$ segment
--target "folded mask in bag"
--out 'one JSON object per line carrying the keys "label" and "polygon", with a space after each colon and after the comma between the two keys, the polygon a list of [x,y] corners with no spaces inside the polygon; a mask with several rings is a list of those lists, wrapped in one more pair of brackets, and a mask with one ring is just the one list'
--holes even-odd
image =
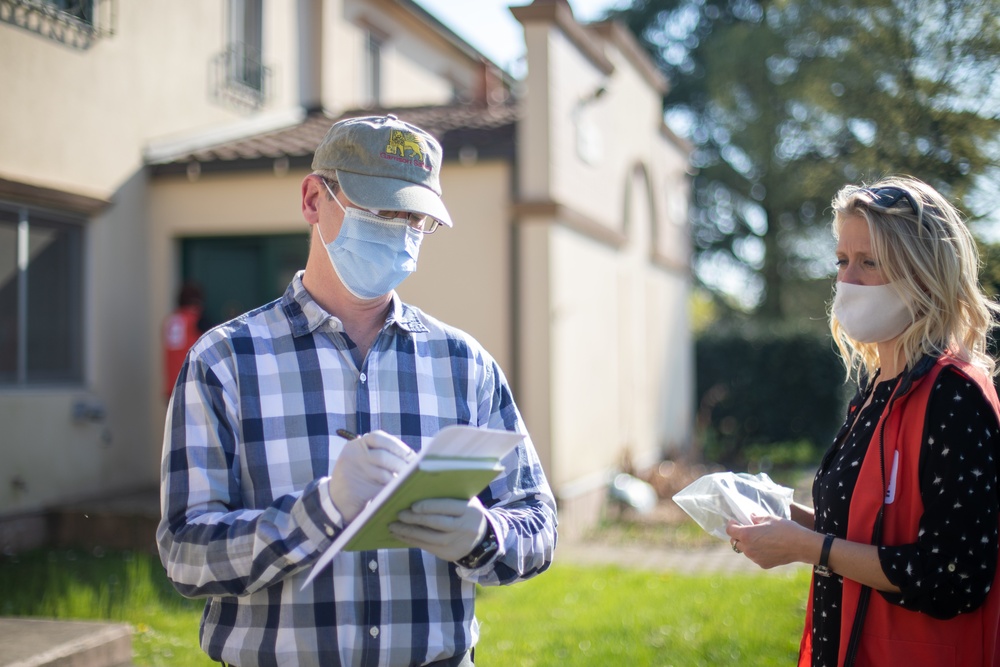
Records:
{"label": "folded mask in bag", "polygon": [[753,475],[746,473],[720,472],[706,475],[696,480],[673,496],[673,500],[707,532],[723,540],[730,540],[724,529],[731,519],[742,525],[751,525],[751,516],[773,516],[789,519],[794,489],[777,485],[764,472]]}

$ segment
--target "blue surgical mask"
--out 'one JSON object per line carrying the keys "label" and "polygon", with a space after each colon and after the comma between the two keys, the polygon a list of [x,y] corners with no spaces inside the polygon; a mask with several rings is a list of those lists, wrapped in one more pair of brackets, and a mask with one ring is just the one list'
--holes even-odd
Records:
{"label": "blue surgical mask", "polygon": [[335,196],[334,200],[344,211],[343,222],[338,236],[328,244],[319,232],[335,272],[349,292],[360,299],[372,299],[388,294],[416,269],[418,253],[423,234],[411,228],[401,220],[388,220],[370,212],[352,207],[344,207]]}

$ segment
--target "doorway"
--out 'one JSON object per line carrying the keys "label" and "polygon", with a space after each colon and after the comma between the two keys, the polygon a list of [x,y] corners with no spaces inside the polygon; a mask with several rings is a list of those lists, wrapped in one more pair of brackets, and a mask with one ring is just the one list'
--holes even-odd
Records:
{"label": "doorway", "polygon": [[202,287],[205,300],[205,318],[209,326],[214,326],[271,301],[281,296],[297,271],[304,268],[308,252],[308,233],[301,234],[186,238],[181,240],[181,270],[182,282],[192,281]]}

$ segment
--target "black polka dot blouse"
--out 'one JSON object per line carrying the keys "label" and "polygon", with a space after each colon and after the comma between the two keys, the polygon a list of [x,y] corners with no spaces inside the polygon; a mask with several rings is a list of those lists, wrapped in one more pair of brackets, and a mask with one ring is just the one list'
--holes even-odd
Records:
{"label": "black polka dot blouse", "polygon": [[[880,564],[888,579],[902,590],[900,594],[879,593],[889,602],[942,620],[976,609],[983,603],[992,583],[998,554],[998,511],[997,468],[994,455],[1000,442],[996,417],[977,386],[949,367],[940,372],[929,398],[919,470],[923,511],[917,543],[879,547]],[[846,537],[850,502],[862,462],[875,433],[878,420],[899,378],[877,382],[874,387],[857,393],[848,416],[860,409],[871,391],[872,403],[862,410],[852,429],[850,416],[820,465],[813,486],[816,531]],[[814,577],[813,625],[813,667],[837,665],[841,620],[842,576]]]}

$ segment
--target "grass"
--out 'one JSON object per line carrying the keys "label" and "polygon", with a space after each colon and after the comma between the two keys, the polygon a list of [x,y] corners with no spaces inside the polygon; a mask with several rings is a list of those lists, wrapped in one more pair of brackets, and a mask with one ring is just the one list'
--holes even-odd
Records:
{"label": "grass", "polygon": [[731,665],[787,665],[795,663],[804,614],[804,601],[808,588],[808,571],[797,570],[792,574],[769,575],[689,576],[634,571],[613,567],[590,567],[556,566],[536,580],[510,588],[481,590],[476,609],[483,629],[476,667],[525,667],[555,665],[638,665],[683,667]]}
{"label": "grass", "polygon": [[[662,547],[684,549],[694,549],[714,546],[718,545],[718,539],[707,533],[692,520],[674,521],[665,520],[660,516],[647,517],[631,515],[605,518],[587,532],[586,539],[596,543],[617,545]],[[679,507],[676,512],[681,513]]]}
{"label": "grass", "polygon": [[185,599],[177,594],[167,580],[158,559],[150,554],[87,552],[68,550],[43,550],[0,559],[0,616],[29,616],[64,619],[104,620],[128,623],[133,629],[132,646],[135,666],[173,667],[219,666],[203,653],[198,644],[198,630],[203,602]]}
{"label": "grass", "polygon": [[[808,571],[797,570],[789,574],[715,575],[693,576],[635,571],[616,567],[578,567],[557,563],[549,571],[532,581],[512,587],[480,589],[477,608],[482,630],[476,667],[527,667],[559,664],[578,665],[639,664],[652,666],[781,665],[794,664],[808,587]],[[172,590],[155,555],[47,550],[0,559],[0,614],[124,622],[132,625],[135,666],[190,667],[214,665],[198,648],[198,630],[203,602],[183,599]]]}

